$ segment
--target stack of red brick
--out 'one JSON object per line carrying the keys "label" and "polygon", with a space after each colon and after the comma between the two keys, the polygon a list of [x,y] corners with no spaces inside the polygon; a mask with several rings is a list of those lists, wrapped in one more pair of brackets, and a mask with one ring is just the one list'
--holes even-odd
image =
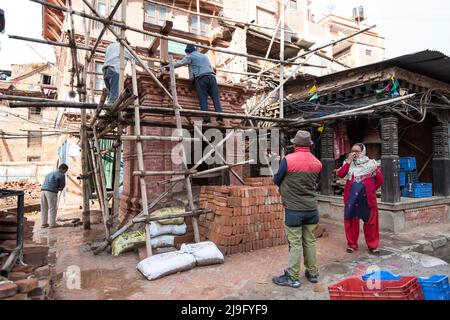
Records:
{"label": "stack of red brick", "polygon": [[[34,221],[30,221],[24,216],[24,237],[23,260],[27,266],[16,264],[8,275],[7,282],[0,278],[0,299],[21,300],[47,300],[53,298],[53,284],[56,276],[54,269],[49,265],[55,263],[56,255],[49,253],[49,246],[38,244],[32,241],[33,233]],[[16,214],[6,213],[0,213],[0,267],[5,263],[11,251],[17,246],[17,218]]]}
{"label": "stack of red brick", "polygon": [[245,181],[255,186],[202,186],[200,197],[200,207],[210,209],[211,213],[199,216],[199,230],[202,241],[207,240],[213,241],[224,255],[255,250],[280,245],[287,243],[285,235],[283,217],[283,207],[281,203],[281,199],[276,187],[272,184],[271,180],[266,178],[255,178]]}
{"label": "stack of red brick", "polygon": [[[15,213],[13,214],[8,213],[0,212],[0,242],[7,240],[13,240],[17,239],[17,217]],[[31,221],[24,217],[24,240],[32,240],[33,235],[34,221]]]}
{"label": "stack of red brick", "polygon": [[[28,181],[10,181],[6,182],[0,182],[0,189],[17,190],[24,190],[24,199],[27,204],[39,202],[41,191],[41,186],[39,183]],[[11,207],[15,207],[17,204],[17,197],[9,197],[5,198],[0,198],[0,207],[2,208]]]}

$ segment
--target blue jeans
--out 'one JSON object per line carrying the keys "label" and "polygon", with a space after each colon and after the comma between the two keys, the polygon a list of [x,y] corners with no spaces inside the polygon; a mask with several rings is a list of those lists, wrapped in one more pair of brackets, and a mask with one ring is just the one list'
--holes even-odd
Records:
{"label": "blue jeans", "polygon": [[114,71],[116,70],[112,67],[107,67],[103,69],[103,74],[105,85],[108,91],[108,99],[107,104],[113,104],[116,99],[118,98],[119,80],[119,74]]}
{"label": "blue jeans", "polygon": [[[218,85],[216,79],[214,75],[204,75],[195,79],[195,87],[199,102],[201,111],[208,111],[208,96],[210,96],[213,102],[214,106],[216,112],[222,112],[222,110],[219,95],[219,90]],[[210,122],[210,117],[205,115],[204,120],[206,122]],[[217,120],[221,120],[221,117],[217,117]]]}

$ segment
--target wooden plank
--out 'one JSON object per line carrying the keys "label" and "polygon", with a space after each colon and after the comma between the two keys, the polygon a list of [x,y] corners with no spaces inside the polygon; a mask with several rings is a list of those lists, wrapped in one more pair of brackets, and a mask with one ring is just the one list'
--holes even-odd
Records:
{"label": "wooden plank", "polygon": [[[164,35],[169,35],[173,27],[173,22],[168,20],[167,19],[161,27],[159,32]],[[149,47],[149,54],[151,55],[156,52],[161,43],[161,39],[156,37],[155,37]]]}

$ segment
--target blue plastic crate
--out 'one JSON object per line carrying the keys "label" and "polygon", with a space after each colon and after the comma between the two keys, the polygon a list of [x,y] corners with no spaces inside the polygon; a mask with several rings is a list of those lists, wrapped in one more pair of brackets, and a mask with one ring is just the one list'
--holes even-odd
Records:
{"label": "blue plastic crate", "polygon": [[419,277],[418,280],[424,295],[424,300],[450,300],[450,288],[449,284],[448,275],[434,275],[427,278]]}
{"label": "blue plastic crate", "polygon": [[400,166],[400,170],[409,171],[417,170],[416,169],[416,158],[414,157],[402,157],[399,162]]}
{"label": "blue plastic crate", "polygon": [[432,185],[431,183],[413,183],[412,186],[412,191],[408,191],[408,186],[402,187],[401,192],[403,197],[422,198],[426,198],[431,197],[433,196]]}
{"label": "blue plastic crate", "polygon": [[369,280],[367,279],[373,280],[388,281],[395,280],[399,280],[403,277],[400,275],[395,275],[388,271],[384,270],[379,270],[381,271],[376,271],[369,273],[363,275],[362,278],[365,281]]}
{"label": "blue plastic crate", "polygon": [[406,186],[406,171],[401,171],[399,174],[400,186],[402,187]]}

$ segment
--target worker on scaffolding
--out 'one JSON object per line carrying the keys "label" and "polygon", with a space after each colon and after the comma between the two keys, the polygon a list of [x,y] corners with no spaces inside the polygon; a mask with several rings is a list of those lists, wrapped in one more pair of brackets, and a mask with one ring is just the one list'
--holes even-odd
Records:
{"label": "worker on scaffolding", "polygon": [[[105,60],[102,68],[105,85],[108,91],[108,99],[107,104],[112,105],[119,95],[119,84],[120,62],[120,44],[117,40],[116,42],[109,44],[106,50],[105,56]],[[134,58],[127,48],[124,48],[125,68],[127,61],[135,61],[139,65],[141,64]]]}
{"label": "worker on scaffolding", "polygon": [[[173,64],[175,69],[176,68],[187,65],[189,69],[189,78],[193,83],[196,91],[200,106],[201,111],[208,111],[208,96],[210,96],[213,102],[214,106],[216,112],[222,112],[222,109],[219,94],[219,89],[213,68],[212,67],[207,56],[197,51],[194,44],[187,44],[185,50],[186,56],[181,60]],[[224,125],[223,118],[219,116],[215,118],[219,124]],[[202,118],[204,123],[210,123],[210,118],[208,115]],[[169,69],[169,65],[164,67]]]}
{"label": "worker on scaffolding", "polygon": [[[42,186],[41,195],[41,218],[42,228],[48,228],[46,227],[55,228],[60,226],[56,222],[58,197],[57,196],[59,191],[62,191],[65,187],[65,175],[68,170],[68,166],[65,164],[61,164],[57,170],[50,173],[46,175],[44,182]],[[48,223],[48,218],[50,218],[50,226]]]}

